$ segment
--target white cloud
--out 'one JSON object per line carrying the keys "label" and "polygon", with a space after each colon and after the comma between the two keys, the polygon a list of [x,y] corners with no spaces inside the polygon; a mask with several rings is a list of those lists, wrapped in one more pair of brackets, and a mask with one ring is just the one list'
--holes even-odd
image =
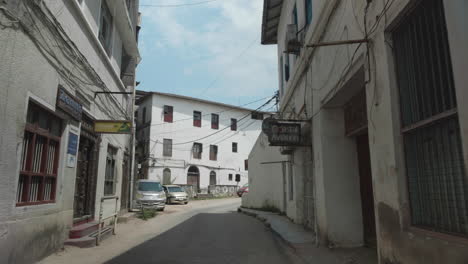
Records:
{"label": "white cloud", "polygon": [[[207,79],[205,87],[193,87],[192,89],[204,90],[215,78],[219,77],[215,84],[203,95],[214,99],[218,96],[263,96],[272,94],[277,86],[277,67],[276,46],[260,46],[260,35],[263,0],[221,0],[208,4],[194,7],[172,8],[160,8],[146,7],[142,8],[144,27],[157,29],[149,34],[157,34],[158,42],[151,45],[167,47],[173,49],[178,57],[197,61],[188,68],[184,68],[182,74],[188,76],[195,72],[208,72],[211,77]],[[252,41],[256,41],[240,58],[239,55]],[[152,44],[145,41],[145,48]],[[148,1],[142,1],[143,5]]]}

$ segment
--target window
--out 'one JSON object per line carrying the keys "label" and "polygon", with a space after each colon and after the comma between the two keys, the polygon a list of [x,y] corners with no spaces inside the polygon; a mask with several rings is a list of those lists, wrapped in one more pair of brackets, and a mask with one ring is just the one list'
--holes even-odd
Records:
{"label": "window", "polygon": [[145,124],[146,122],[146,107],[143,107],[142,114],[142,124]]}
{"label": "window", "polygon": [[210,173],[210,185],[214,186],[215,184],[216,186],[216,172],[212,171]]}
{"label": "window", "polygon": [[312,19],[312,0],[305,0],[305,13],[306,21],[306,25],[309,25],[311,23]]}
{"label": "window", "polygon": [[163,109],[164,113],[163,112],[164,116],[164,122],[167,122],[172,123],[173,121],[173,106],[164,105]]}
{"label": "window", "polygon": [[116,165],[115,167],[117,149],[113,148],[115,147],[108,146],[106,161],[105,179],[104,188],[104,195],[106,196],[113,195],[115,194],[116,180],[116,172],[115,174]]}
{"label": "window", "polygon": [[201,159],[202,157],[202,151],[203,147],[201,143],[194,143],[192,151],[193,153],[193,158],[197,159]]}
{"label": "window", "polygon": [[211,128],[214,129],[219,129],[219,115],[217,114],[212,114],[211,117]]}
{"label": "window", "polygon": [[445,21],[443,4],[441,0],[421,1],[414,10],[392,33],[394,43],[396,67],[400,98],[401,126],[405,155],[406,171],[412,224],[438,232],[455,233],[468,235],[468,187],[463,156],[455,90]]}
{"label": "window", "polygon": [[263,113],[256,112],[252,112],[251,117],[252,119],[259,120],[263,120],[264,116],[263,117]]}
{"label": "window", "polygon": [[169,168],[165,168],[163,171],[163,185],[167,185],[171,184],[171,170]]}
{"label": "window", "polygon": [[100,24],[99,31],[99,40],[109,56],[110,56],[111,52],[112,42],[112,17],[109,9],[106,3],[106,1],[102,1],[101,6]]}
{"label": "window", "polygon": [[234,142],[232,144],[232,152],[237,153],[238,149],[238,143]]}
{"label": "window", "polygon": [[163,139],[163,156],[168,157],[172,157],[172,139]]}
{"label": "window", "polygon": [[241,177],[240,174],[236,174],[235,176],[235,180],[236,182],[240,182]]}
{"label": "window", "polygon": [[28,107],[27,120],[24,134],[20,164],[20,171],[16,201],[18,206],[46,203],[51,203],[55,201],[57,170],[59,158],[59,153],[62,130],[62,120],[35,104],[30,102]]}
{"label": "window", "polygon": [[289,58],[289,54],[284,54],[285,61],[284,66],[285,81],[288,82],[289,80],[290,75]]}
{"label": "window", "polygon": [[193,126],[197,127],[201,127],[201,121],[202,113],[199,111],[194,111],[193,114]]}
{"label": "window", "polygon": [[248,159],[244,160],[244,170],[247,171],[248,171]]}
{"label": "window", "polygon": [[233,180],[233,174],[229,174],[228,176],[228,180],[231,181]]}
{"label": "window", "polygon": [[210,145],[210,160],[216,161],[217,160],[218,146],[214,145]]}
{"label": "window", "polygon": [[297,7],[298,6],[294,5],[292,16],[293,20],[292,23],[296,25],[296,30],[298,30],[298,20]]}
{"label": "window", "polygon": [[236,131],[237,129],[237,119],[231,118],[231,129],[232,131]]}

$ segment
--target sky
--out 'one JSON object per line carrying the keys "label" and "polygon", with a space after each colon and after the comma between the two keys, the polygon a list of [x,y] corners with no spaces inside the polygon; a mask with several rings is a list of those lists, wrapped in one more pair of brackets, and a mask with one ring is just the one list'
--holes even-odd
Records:
{"label": "sky", "polygon": [[[243,105],[273,95],[278,88],[276,49],[275,45],[260,45],[263,0],[213,0],[204,4],[173,7],[144,6],[148,5],[173,5],[198,3],[207,1],[199,0],[140,0],[140,11],[142,15],[142,27],[140,33],[139,46],[142,60],[138,67],[137,79],[140,83],[138,89],[148,91],[155,91],[172,93],[215,101],[233,105]],[[255,109],[268,99],[246,106]]]}

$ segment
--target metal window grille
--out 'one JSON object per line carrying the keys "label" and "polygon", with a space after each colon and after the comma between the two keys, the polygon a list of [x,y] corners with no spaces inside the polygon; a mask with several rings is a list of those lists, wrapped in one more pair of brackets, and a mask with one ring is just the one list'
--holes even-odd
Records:
{"label": "metal window grille", "polygon": [[218,148],[216,145],[210,145],[210,160],[216,161],[217,160]]}
{"label": "metal window grille", "polygon": [[240,182],[241,178],[241,175],[240,174],[236,174],[235,176],[235,180],[236,182]]}
{"label": "metal window grille", "polygon": [[163,139],[163,156],[170,157],[172,156],[172,139]]}
{"label": "metal window grille", "polygon": [[237,129],[237,119],[231,118],[231,129],[232,131],[236,131]]}
{"label": "metal window grille", "polygon": [[411,14],[407,17],[393,33],[394,46],[400,98],[400,105],[408,185],[411,208],[412,224],[440,232],[468,235],[468,188],[461,144],[461,140],[451,62],[445,21],[443,4],[441,0],[431,0],[421,1]]}
{"label": "metal window grille", "polygon": [[198,111],[194,111],[193,114],[193,126],[197,127],[201,127],[201,119],[202,113]]}
{"label": "metal window grille", "polygon": [[55,196],[56,184],[61,128],[62,124],[60,119],[33,103],[29,103],[27,121],[23,140],[22,153],[20,159],[20,173],[18,183],[16,199],[16,205],[21,206],[55,202]]}
{"label": "metal window grille", "polygon": [[164,108],[164,122],[168,122],[172,123],[173,121],[173,106],[171,106],[165,105]]}
{"label": "metal window grille", "polygon": [[211,128],[214,129],[218,129],[219,127],[219,115],[217,114],[212,114],[211,123]]}
{"label": "metal window grille", "polygon": [[231,181],[233,180],[233,174],[228,174],[228,180]]}

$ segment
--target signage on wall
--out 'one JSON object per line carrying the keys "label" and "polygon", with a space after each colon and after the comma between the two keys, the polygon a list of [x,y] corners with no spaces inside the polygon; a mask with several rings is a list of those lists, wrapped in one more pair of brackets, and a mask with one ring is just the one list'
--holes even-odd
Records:
{"label": "signage on wall", "polygon": [[58,90],[57,101],[56,103],[57,107],[61,109],[70,115],[70,116],[79,121],[81,120],[83,111],[82,104],[72,95],[66,91],[63,87],[59,87]]}
{"label": "signage on wall", "polygon": [[280,122],[272,124],[271,128],[271,132],[269,136],[268,135],[269,141],[271,146],[284,146],[301,145],[301,125],[296,123],[278,123]]}
{"label": "signage on wall", "polygon": [[132,124],[131,121],[125,120],[120,121],[116,120],[98,120],[94,121],[94,131],[97,133],[121,134],[127,134],[131,133]]}
{"label": "signage on wall", "polygon": [[78,151],[78,135],[74,133],[70,132],[69,131],[67,150],[67,156],[66,161],[67,167],[73,168],[74,166],[75,168],[77,149]]}

